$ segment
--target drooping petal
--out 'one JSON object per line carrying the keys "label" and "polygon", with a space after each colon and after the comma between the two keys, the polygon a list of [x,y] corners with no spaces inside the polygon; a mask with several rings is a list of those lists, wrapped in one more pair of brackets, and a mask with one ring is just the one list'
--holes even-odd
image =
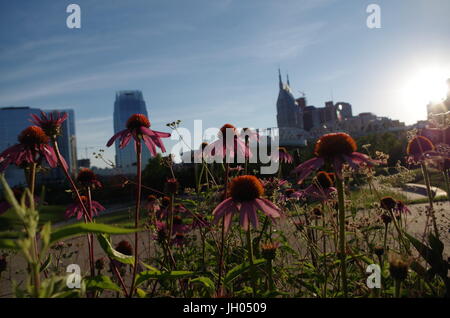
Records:
{"label": "drooping petal", "polygon": [[231,224],[233,214],[235,214],[231,211],[227,211],[229,212],[226,212],[223,219],[224,225],[224,229],[225,233],[227,233]]}
{"label": "drooping petal", "polygon": [[0,155],[0,159],[3,158],[5,158],[15,153],[19,152],[23,150],[23,146],[21,144],[17,144],[10,147],[3,151]]}
{"label": "drooping petal", "polygon": [[272,218],[278,218],[282,216],[281,211],[277,206],[270,201],[266,199],[262,198],[256,198],[255,201],[256,206],[264,213],[268,216]]}
{"label": "drooping petal", "polygon": [[298,174],[298,182],[299,184],[308,176],[314,171],[321,167],[324,163],[324,159],[322,158],[317,157],[310,159],[296,167],[293,171],[294,172]]}
{"label": "drooping petal", "polygon": [[344,158],[345,162],[347,162],[352,169],[356,171],[357,170],[359,169],[361,164],[361,160],[354,157],[343,154],[342,157]]}
{"label": "drooping petal", "polygon": [[72,204],[70,205],[69,205],[65,212],[65,217],[68,218],[72,217],[76,212],[76,208],[77,204]]}
{"label": "drooping petal", "polygon": [[[42,151],[50,167],[55,168],[57,165],[57,157],[55,152],[52,146],[46,145],[45,144],[42,148]],[[61,159],[62,163],[66,165],[65,168],[66,170],[67,168],[67,164],[64,159],[64,161],[63,162],[63,157],[61,154]]]}
{"label": "drooping petal", "polygon": [[149,136],[156,145],[160,148],[162,152],[166,152],[166,150],[161,138],[167,138],[171,136],[171,134],[169,133],[161,132],[152,130],[146,127],[142,126],[140,129],[142,134],[145,136],[145,135]]}
{"label": "drooping petal", "polygon": [[225,212],[231,209],[235,209],[232,199],[233,198],[228,198],[220,203],[212,212],[213,216],[215,216],[215,220],[217,219],[221,219],[219,218],[222,217]]}
{"label": "drooping petal", "polygon": [[128,129],[126,129],[121,131],[120,131],[111,137],[109,141],[107,142],[106,146],[109,147],[114,143],[117,138],[121,137],[124,133],[128,131]]}
{"label": "drooping petal", "polygon": [[147,135],[143,135],[143,139],[145,144],[150,152],[152,156],[156,156],[157,155],[156,150],[155,144],[152,139],[148,136]]}
{"label": "drooping petal", "polygon": [[334,158],[333,165],[334,169],[337,177],[342,180],[342,168],[344,163],[343,159],[339,156],[337,156]]}
{"label": "drooping petal", "polygon": [[121,135],[120,145],[119,143],[119,148],[121,149],[125,148],[128,144],[132,137],[132,135],[128,130]]}
{"label": "drooping petal", "polygon": [[250,203],[249,201],[249,211],[248,213],[249,219],[254,228],[257,229],[259,223],[257,213],[257,206],[255,203],[255,201],[251,201]]}
{"label": "drooping petal", "polygon": [[251,208],[248,202],[243,202],[240,211],[240,224],[242,228],[246,231],[250,230],[249,229],[249,222],[250,208]]}
{"label": "drooping petal", "polygon": [[237,150],[243,157],[245,156],[250,159],[253,155],[250,149],[241,139],[237,138],[236,139],[236,146]]}

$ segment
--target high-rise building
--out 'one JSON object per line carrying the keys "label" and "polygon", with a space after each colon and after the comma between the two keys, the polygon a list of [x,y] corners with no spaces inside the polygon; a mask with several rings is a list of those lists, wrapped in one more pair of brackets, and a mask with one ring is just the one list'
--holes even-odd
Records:
{"label": "high-rise building", "polygon": [[[118,91],[116,94],[114,106],[114,132],[116,133],[126,128],[126,122],[131,115],[138,113],[148,116],[145,102],[141,91],[135,90]],[[119,149],[119,143],[115,142],[116,157],[115,155],[116,166],[124,173],[129,174],[135,173],[136,167],[136,155],[134,146],[134,142],[130,142],[124,149]],[[146,147],[142,147],[142,170],[145,167],[150,157],[150,153]]]}
{"label": "high-rise building", "polygon": [[278,127],[294,128],[303,129],[303,115],[302,110],[299,106],[293,95],[290,86],[289,79],[288,77],[285,85],[281,78],[281,74],[279,70],[279,93],[277,101],[277,121]]}
{"label": "high-rise building", "polygon": [[[4,107],[0,109],[0,153],[6,149],[18,143],[18,136],[20,132],[29,126],[34,125],[29,121],[31,118],[31,114],[39,115],[40,109],[25,107]],[[11,164],[5,171],[5,177],[10,186],[22,185],[26,186],[26,181],[23,169],[18,168]]]}

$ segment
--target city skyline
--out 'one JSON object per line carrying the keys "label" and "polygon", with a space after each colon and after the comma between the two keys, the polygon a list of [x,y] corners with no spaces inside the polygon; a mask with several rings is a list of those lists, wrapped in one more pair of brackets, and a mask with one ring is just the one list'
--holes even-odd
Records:
{"label": "city skyline", "polygon": [[[289,74],[292,87],[306,93],[309,103],[318,106],[329,100],[350,102],[355,113],[372,112],[411,124],[426,117],[426,100],[404,98],[413,90],[422,90],[422,82],[413,80],[417,74],[435,73],[436,67],[449,78],[450,30],[446,13],[450,10],[449,1],[409,1],[407,6],[385,1],[377,1],[381,9],[382,29],[367,29],[366,22],[368,1],[337,1],[333,0],[272,2],[194,1],[188,4],[180,2],[173,11],[173,4],[135,0],[125,3],[118,1],[97,2],[77,1],[82,11],[82,27],[78,30],[68,29],[65,24],[67,3],[44,1],[37,3],[1,2],[0,31],[4,44],[0,50],[0,106],[27,106],[46,109],[73,108],[77,115],[78,149],[105,149],[106,159],[114,159],[114,151],[104,146],[113,132],[113,105],[115,91],[130,89],[141,90],[149,106],[149,116],[154,130],[169,131],[165,124],[181,118],[185,127],[191,129],[194,119],[203,119],[205,127],[220,127],[225,121],[240,126],[276,127],[277,69]],[[33,12],[33,19],[23,19],[25,12]],[[102,166],[101,160],[93,160],[92,165]],[[222,113],[225,108],[228,112],[225,119]],[[84,157],[84,152],[79,150],[79,158]]]}

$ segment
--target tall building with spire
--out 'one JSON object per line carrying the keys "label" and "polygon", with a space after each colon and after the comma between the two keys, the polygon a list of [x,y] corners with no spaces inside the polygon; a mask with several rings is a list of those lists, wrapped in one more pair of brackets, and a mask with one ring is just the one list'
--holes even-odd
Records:
{"label": "tall building with spire", "polygon": [[[137,113],[142,114],[148,117],[146,105],[141,91],[137,90],[126,90],[117,92],[116,94],[114,106],[114,132],[116,133],[126,128],[126,122],[130,116]],[[134,142],[130,142],[124,149],[119,149],[119,143],[115,142],[116,157],[115,155],[116,166],[125,174],[133,174],[136,170],[136,155],[134,146]],[[142,151],[142,169],[144,169],[147,163],[150,158],[150,154],[147,148],[143,146]]]}
{"label": "tall building with spire", "polygon": [[291,90],[290,85],[289,76],[286,77],[286,83],[283,83],[280,70],[278,70],[279,88],[279,92],[276,104],[277,110],[277,123],[279,135],[279,141],[281,146],[292,146],[297,147],[306,145],[305,133],[303,122],[303,110],[294,97]]}
{"label": "tall building with spire", "polygon": [[279,128],[282,127],[296,128],[303,129],[303,115],[302,110],[297,103],[293,95],[291,90],[288,75],[286,84],[283,83],[281,75],[281,71],[279,69],[279,93],[277,101],[277,124]]}

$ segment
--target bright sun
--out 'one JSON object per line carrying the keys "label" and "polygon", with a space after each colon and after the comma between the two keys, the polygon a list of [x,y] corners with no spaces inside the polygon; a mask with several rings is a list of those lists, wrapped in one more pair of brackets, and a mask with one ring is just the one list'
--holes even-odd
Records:
{"label": "bright sun", "polygon": [[408,109],[418,111],[416,112],[424,113],[426,106],[429,102],[440,102],[445,98],[448,88],[446,81],[450,76],[450,74],[446,68],[434,67],[430,67],[417,70],[412,76],[407,79],[401,93],[402,97],[401,98],[403,104],[409,106]]}

